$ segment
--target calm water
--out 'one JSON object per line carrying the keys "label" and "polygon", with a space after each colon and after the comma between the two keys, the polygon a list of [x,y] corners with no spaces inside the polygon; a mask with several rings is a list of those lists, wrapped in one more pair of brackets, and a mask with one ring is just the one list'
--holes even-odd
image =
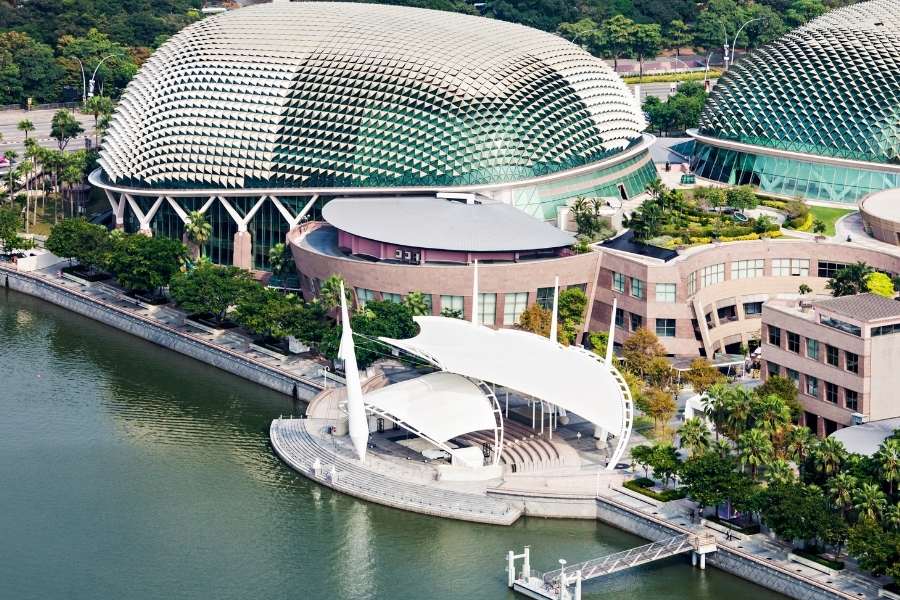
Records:
{"label": "calm water", "polygon": [[[401,599],[514,598],[505,587],[504,558],[505,550],[532,544],[536,569],[553,568],[559,556],[575,561],[643,543],[640,539],[589,521],[524,520],[511,528],[474,525],[404,513],[346,498],[310,483],[281,464],[269,450],[266,433],[269,419],[292,410],[291,400],[31,298],[0,289],[0,600],[236,599],[380,598]],[[712,569],[701,574],[681,558],[615,576],[589,587],[587,597],[660,598],[763,600],[781,597]]]}

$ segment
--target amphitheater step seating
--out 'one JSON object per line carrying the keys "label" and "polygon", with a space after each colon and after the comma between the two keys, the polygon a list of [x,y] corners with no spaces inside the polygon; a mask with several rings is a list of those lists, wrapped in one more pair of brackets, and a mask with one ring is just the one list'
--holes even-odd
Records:
{"label": "amphitheater step seating", "polygon": [[[504,424],[504,443],[501,455],[501,462],[509,473],[530,473],[568,467],[576,467],[580,465],[580,459],[576,451],[566,444],[557,443],[544,437],[525,426],[507,419]],[[483,432],[474,432],[461,437],[462,442],[475,446],[480,446],[484,444],[493,445],[493,435]]]}
{"label": "amphitheater step seating", "polygon": [[[374,502],[416,512],[451,518],[497,524],[510,524],[516,521],[521,514],[521,510],[505,502],[479,494],[461,492],[449,489],[403,481],[361,466],[353,457],[343,455],[341,449],[318,443],[307,429],[305,419],[278,419],[272,422],[270,429],[270,439],[277,454],[296,471],[320,483],[342,492]],[[313,466],[318,458],[322,468],[319,474],[314,472]],[[333,465],[338,475],[332,480],[330,475]]]}

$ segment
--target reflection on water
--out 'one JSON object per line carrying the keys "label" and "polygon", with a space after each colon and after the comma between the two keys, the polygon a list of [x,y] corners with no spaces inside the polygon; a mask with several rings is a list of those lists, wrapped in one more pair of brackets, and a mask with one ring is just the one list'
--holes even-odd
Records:
{"label": "reflection on water", "polygon": [[[12,292],[0,292],[0,488],[0,599],[176,599],[435,598],[513,598],[505,587],[504,552],[531,544],[537,569],[551,569],[561,556],[573,561],[640,544],[640,539],[590,521],[525,520],[510,528],[461,523],[405,513],[357,501],[312,484],[286,468],[273,456],[266,437],[271,418],[297,410],[292,400],[52,306]],[[713,570],[701,573],[686,566],[684,558],[620,574],[589,588],[586,597],[599,598],[618,593],[621,597],[762,600],[777,596]]]}

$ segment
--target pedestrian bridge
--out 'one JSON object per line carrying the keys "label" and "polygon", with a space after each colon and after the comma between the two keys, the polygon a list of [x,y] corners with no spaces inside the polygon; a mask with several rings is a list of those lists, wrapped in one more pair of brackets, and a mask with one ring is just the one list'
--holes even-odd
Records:
{"label": "pedestrian bridge", "polygon": [[[530,572],[530,551],[527,546],[522,554],[516,555],[511,551],[507,554],[508,586],[527,597],[543,600],[581,600],[581,589],[584,582],[634,567],[688,552],[693,552],[692,561],[695,565],[699,556],[701,569],[705,567],[705,554],[716,551],[716,539],[711,535],[680,534],[672,537],[627,550],[603,556],[566,567],[566,561],[560,560],[562,568],[544,573]],[[523,559],[520,577],[516,577],[516,560]]]}

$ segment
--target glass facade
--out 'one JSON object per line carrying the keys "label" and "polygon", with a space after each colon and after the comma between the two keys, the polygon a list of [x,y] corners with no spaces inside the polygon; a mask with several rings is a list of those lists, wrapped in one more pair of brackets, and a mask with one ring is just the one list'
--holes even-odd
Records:
{"label": "glass facade", "polygon": [[675,337],[675,319],[659,318],[656,321],[655,331],[657,336],[662,337]]}
{"label": "glass facade", "polygon": [[462,315],[464,311],[464,300],[463,296],[449,295],[441,295],[441,311],[447,310],[458,311]]}
{"label": "glass facade", "polygon": [[697,142],[691,161],[691,166],[698,176],[734,185],[755,185],[762,192],[791,198],[800,197],[804,199],[853,204],[869,193],[900,186],[900,173],[860,169],[757,154],[752,154],[720,148]]}

